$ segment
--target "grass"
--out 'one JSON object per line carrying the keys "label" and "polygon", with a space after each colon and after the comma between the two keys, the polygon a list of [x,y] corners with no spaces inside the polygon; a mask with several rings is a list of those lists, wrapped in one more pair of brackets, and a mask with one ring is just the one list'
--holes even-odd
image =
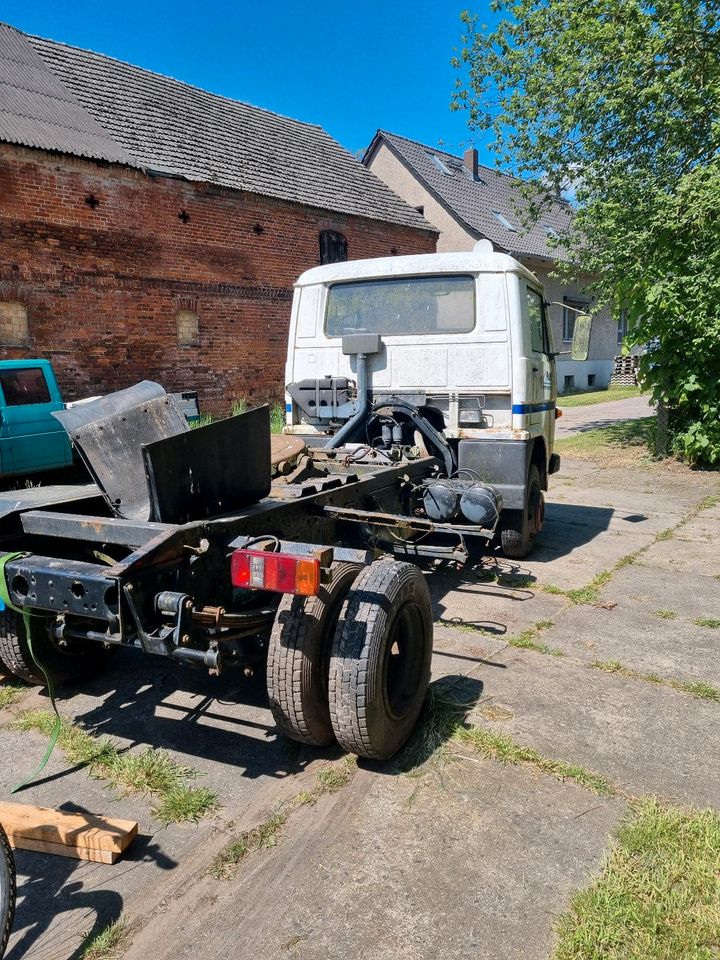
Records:
{"label": "grass", "polygon": [[692,620],[693,625],[714,629],[720,629],[720,620],[712,618],[696,618]]}
{"label": "grass", "polygon": [[558,396],[557,403],[560,408],[593,405],[612,401],[641,396],[642,392],[640,388],[635,386],[613,386],[605,389],[563,394]]}
{"label": "grass", "polygon": [[15,703],[23,697],[28,690],[28,687],[17,680],[8,678],[0,686],[0,709],[4,709]]}
{"label": "grass", "polygon": [[634,420],[622,421],[600,428],[589,430],[567,437],[561,437],[556,441],[555,449],[562,455],[583,459],[601,461],[605,467],[623,466],[650,462],[652,458],[655,418],[649,417]]}
{"label": "grass", "polygon": [[[210,414],[204,414],[196,421],[191,424],[192,429],[208,425],[218,420],[225,419],[226,417],[239,415],[245,412],[249,409],[248,400],[241,399],[234,402],[230,411],[228,414],[217,416]],[[270,407],[270,425],[271,433],[276,434],[282,433],[285,423],[285,410],[283,404],[276,402]]]}
{"label": "grass", "polygon": [[671,620],[676,618],[676,614],[675,611],[668,609],[661,609],[654,612],[658,618],[665,620]]}
{"label": "grass", "polygon": [[633,801],[618,830],[613,848],[607,857],[600,876],[586,889],[574,895],[567,913],[555,924],[558,940],[551,960],[710,960],[718,955],[720,936],[720,816],[713,810],[687,810],[660,804],[654,797]]}
{"label": "grass", "polygon": [[[194,788],[187,784],[199,775],[193,768],[178,763],[164,750],[149,748],[137,754],[124,753],[107,737],[98,738],[63,717],[58,742],[69,764],[87,767],[91,777],[104,780],[123,794],[133,793],[152,796],[154,800],[152,812],[156,819],[163,824],[198,821],[216,809],[219,805],[217,795],[207,788]],[[54,713],[43,710],[30,710],[22,713],[12,724],[13,729],[38,732],[47,736],[52,732],[55,719]]]}
{"label": "grass", "polygon": [[277,845],[279,835],[288,818],[290,813],[289,809],[274,814],[257,827],[245,832],[226,846],[215,858],[209,870],[209,874],[216,879],[227,880],[235,876],[238,868],[247,855],[252,851],[270,848]]}
{"label": "grass", "polygon": [[418,776],[433,766],[437,766],[458,757],[458,748],[462,748],[504,764],[530,766],[555,779],[573,782],[602,796],[614,796],[619,792],[609,779],[575,764],[545,757],[532,748],[519,743],[510,735],[493,732],[469,723],[466,718],[477,703],[477,697],[462,699],[455,690],[440,681],[429,688],[420,722],[398,761],[399,767],[412,776]]}
{"label": "grass", "polygon": [[80,953],[80,960],[109,960],[117,955],[122,948],[126,946],[130,936],[131,930],[128,924],[124,920],[120,919],[110,924],[97,934],[89,938]]}
{"label": "grass", "polygon": [[646,673],[632,669],[615,660],[595,661],[591,664],[592,668],[621,675],[632,679],[636,679],[670,688],[690,695],[698,699],[720,702],[720,690],[702,681],[681,681],[664,677],[654,673]]}
{"label": "grass", "polygon": [[355,757],[345,757],[340,763],[322,769],[316,776],[314,788],[297,794],[259,825],[243,833],[229,843],[215,858],[208,871],[209,875],[217,879],[226,880],[233,878],[243,861],[251,852],[273,848],[278,844],[282,830],[294,810],[301,806],[314,805],[323,796],[337,792],[349,783],[357,769]]}
{"label": "grass", "polygon": [[617,789],[606,776],[592,772],[581,766],[545,757],[532,748],[519,743],[509,735],[492,732],[476,726],[458,726],[453,733],[452,740],[465,747],[469,747],[475,752],[504,764],[531,766],[545,774],[559,780],[573,782],[602,796],[612,796],[618,793]]}
{"label": "grass", "polygon": [[602,588],[611,581],[617,569],[627,565],[637,554],[621,558],[612,569],[601,571],[587,584],[579,588],[565,590],[556,585],[548,584],[542,587],[543,591],[549,594],[565,596],[571,603],[579,605],[599,603]]}
{"label": "grass", "polygon": [[508,637],[506,642],[510,646],[522,649],[529,649],[543,654],[561,657],[565,654],[560,650],[552,647],[537,638],[542,631],[549,629],[554,625],[552,621],[546,620],[541,620],[525,631],[519,634]]}

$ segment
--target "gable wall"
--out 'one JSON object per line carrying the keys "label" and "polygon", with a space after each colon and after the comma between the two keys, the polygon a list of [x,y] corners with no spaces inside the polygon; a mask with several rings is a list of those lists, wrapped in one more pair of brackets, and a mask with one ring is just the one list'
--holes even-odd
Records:
{"label": "gable wall", "polygon": [[382,141],[365,165],[382,180],[409,205],[415,207],[424,206],[424,218],[434,225],[440,232],[437,244],[437,252],[471,251],[477,238],[452,216],[416,178]]}
{"label": "gable wall", "polygon": [[[23,304],[27,310],[29,339],[22,347],[0,342],[0,358],[46,357],[52,360],[67,400],[118,389],[144,378],[159,380],[168,390],[199,389],[203,409],[226,413],[237,398],[259,401],[281,398],[293,282],[301,272],[319,263],[318,231],[336,229],[347,237],[350,259],[435,251],[435,236],[424,231],[310,208],[255,195],[164,177],[150,177],[136,170],[0,144],[0,302]],[[198,315],[198,339],[186,346],[178,342],[178,312],[187,330],[187,310]],[[94,209],[85,202],[92,195],[98,202]],[[183,210],[189,217],[186,223],[178,217]]]}

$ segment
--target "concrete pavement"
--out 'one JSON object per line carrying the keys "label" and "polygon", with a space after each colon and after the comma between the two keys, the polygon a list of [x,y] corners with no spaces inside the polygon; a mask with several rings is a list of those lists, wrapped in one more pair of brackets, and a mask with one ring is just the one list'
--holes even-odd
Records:
{"label": "concrete pavement", "polygon": [[[362,764],[349,786],[293,813],[275,846],[249,854],[235,880],[219,881],[206,875],[209,862],[231,837],[262,822],[280,803],[313,783],[316,768],[337,754],[303,750],[293,759],[274,731],[260,683],[246,684],[238,677],[220,682],[152,662],[118,658],[111,671],[81,691],[64,690],[60,710],[134,751],[149,743],[196,767],[222,800],[223,810],[198,826],[158,828],[143,797],[117,798],[83,770],[69,770],[58,751],[42,780],[21,796],[30,803],[77,806],[140,820],[142,836],[127,857],[110,867],[19,853],[20,900],[9,960],[66,960],[77,957],[83,933],[123,915],[140,922],[126,960],[181,960],[186,957],[320,958],[546,958],[553,944],[553,920],[598,868],[624,804],[620,797],[604,798],[526,767],[507,767],[460,750],[461,756],[411,775],[399,763]],[[716,537],[720,507],[713,506],[688,519],[702,499],[719,491],[717,476],[675,466],[619,469],[605,463],[565,461],[550,490],[546,531],[531,560],[513,563],[493,554],[463,571],[437,569],[429,575],[437,624],[433,682],[466,692],[473,724],[512,736],[543,754],[606,774],[623,793],[659,793],[679,803],[720,806],[720,705],[660,685],[593,669],[593,661],[615,659],[635,670],[677,680],[720,684],[716,661],[720,632],[692,622],[720,617]],[[3,787],[15,782],[43,751],[43,737],[0,729]],[[619,567],[602,591],[600,605],[575,605],[541,587],[578,588],[632,553],[636,559]],[[507,640],[542,620],[554,623],[540,637],[564,656],[551,656],[509,646]],[[31,691],[19,706],[47,705],[43,696]]]}

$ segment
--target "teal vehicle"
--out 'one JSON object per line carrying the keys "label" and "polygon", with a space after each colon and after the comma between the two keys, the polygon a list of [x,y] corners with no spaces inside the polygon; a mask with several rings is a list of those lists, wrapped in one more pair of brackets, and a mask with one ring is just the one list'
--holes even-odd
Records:
{"label": "teal vehicle", "polygon": [[51,414],[65,408],[51,363],[46,359],[0,361],[0,476],[23,475],[70,466],[73,460],[70,438],[62,425]]}

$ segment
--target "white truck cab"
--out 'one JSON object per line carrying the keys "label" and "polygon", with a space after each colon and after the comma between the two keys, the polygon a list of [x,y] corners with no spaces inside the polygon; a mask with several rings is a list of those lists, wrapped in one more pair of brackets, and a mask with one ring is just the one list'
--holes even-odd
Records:
{"label": "white truck cab", "polygon": [[[474,251],[361,260],[316,267],[302,274],[295,286],[286,370],[286,432],[300,434],[311,444],[366,443],[377,449],[412,450],[414,440],[424,451],[445,456],[449,478],[477,478],[496,490],[503,504],[502,541],[508,554],[524,557],[542,526],[547,477],[559,469],[559,458],[553,451],[557,390],[554,352],[542,283],[513,257],[493,251],[488,241],[480,241]],[[432,428],[426,433],[416,428],[423,421]]]}

